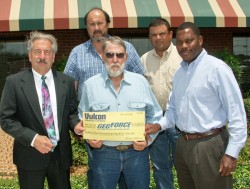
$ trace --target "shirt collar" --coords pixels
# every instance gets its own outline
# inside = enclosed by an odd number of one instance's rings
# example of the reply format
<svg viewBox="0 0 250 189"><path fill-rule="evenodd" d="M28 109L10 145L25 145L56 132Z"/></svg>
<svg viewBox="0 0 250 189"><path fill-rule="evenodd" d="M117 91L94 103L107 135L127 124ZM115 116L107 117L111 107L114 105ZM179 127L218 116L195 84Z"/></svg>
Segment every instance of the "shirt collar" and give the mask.
<svg viewBox="0 0 250 189"><path fill-rule="evenodd" d="M183 61L181 62L181 66L185 69L186 69L190 66L195 67L193 66L197 66L197 65L201 60L203 57L203 56L207 54L207 52L204 48L201 53L199 55L194 61L189 64L187 62Z"/></svg>
<svg viewBox="0 0 250 189"><path fill-rule="evenodd" d="M163 57L164 57L170 54L173 48L173 43L171 42L169 47L168 48L168 49L163 52ZM155 50L154 48L153 50L153 55L159 57L159 56Z"/></svg>
<svg viewBox="0 0 250 189"><path fill-rule="evenodd" d="M95 48L92 43L91 39L89 39L89 40L85 42L85 44L88 50L89 49L95 49ZM112 36L108 35L108 39L109 38Z"/></svg>
<svg viewBox="0 0 250 189"><path fill-rule="evenodd" d="M34 74L34 79L37 81L41 81L41 79L42 75L37 72L32 68L33 76ZM48 80L49 80L53 77L52 70L50 69L45 75Z"/></svg>
<svg viewBox="0 0 250 189"><path fill-rule="evenodd" d="M129 76L128 75L128 71L126 70L124 70L123 74L123 78L121 82L122 82L130 84L132 82ZM108 72L105 70L102 74L102 76L105 82L105 83L107 87L108 83L112 80L109 79Z"/></svg>

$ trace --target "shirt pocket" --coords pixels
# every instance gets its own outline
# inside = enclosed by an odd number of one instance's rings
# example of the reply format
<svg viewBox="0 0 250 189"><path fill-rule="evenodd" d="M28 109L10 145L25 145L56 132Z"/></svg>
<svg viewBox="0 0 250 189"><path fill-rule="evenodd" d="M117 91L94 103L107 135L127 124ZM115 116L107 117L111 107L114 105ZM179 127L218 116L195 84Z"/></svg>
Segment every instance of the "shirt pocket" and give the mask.
<svg viewBox="0 0 250 189"><path fill-rule="evenodd" d="M94 112L105 112L109 111L110 107L110 105L108 104L94 104L96 105L92 105L90 108L91 111Z"/></svg>
<svg viewBox="0 0 250 189"><path fill-rule="evenodd" d="M145 111L146 109L146 103L144 102L131 102L128 104L128 108L135 111Z"/></svg>

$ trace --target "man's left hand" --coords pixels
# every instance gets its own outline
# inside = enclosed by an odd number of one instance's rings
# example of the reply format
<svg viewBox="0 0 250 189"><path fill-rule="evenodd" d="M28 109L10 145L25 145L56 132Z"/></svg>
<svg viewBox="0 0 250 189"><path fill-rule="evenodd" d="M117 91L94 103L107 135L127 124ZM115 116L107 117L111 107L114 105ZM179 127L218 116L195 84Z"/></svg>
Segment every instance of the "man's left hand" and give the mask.
<svg viewBox="0 0 250 189"><path fill-rule="evenodd" d="M133 144L133 148L138 151L143 151L147 146L147 141L146 140L144 141L134 141Z"/></svg>
<svg viewBox="0 0 250 189"><path fill-rule="evenodd" d="M231 174L235 171L237 163L237 159L226 154L222 157L222 159L221 160L219 172L220 172L221 176L228 176L233 175Z"/></svg>

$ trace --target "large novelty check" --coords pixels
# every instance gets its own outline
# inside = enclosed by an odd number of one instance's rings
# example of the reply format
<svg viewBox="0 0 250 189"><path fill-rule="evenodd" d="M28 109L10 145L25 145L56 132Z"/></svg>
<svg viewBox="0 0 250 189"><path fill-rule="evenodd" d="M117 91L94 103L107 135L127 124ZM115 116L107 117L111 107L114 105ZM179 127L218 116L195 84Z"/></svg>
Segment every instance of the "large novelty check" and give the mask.
<svg viewBox="0 0 250 189"><path fill-rule="evenodd" d="M83 123L85 130L83 135L85 139L106 140L113 141L140 141L145 140L145 112L83 112Z"/></svg>

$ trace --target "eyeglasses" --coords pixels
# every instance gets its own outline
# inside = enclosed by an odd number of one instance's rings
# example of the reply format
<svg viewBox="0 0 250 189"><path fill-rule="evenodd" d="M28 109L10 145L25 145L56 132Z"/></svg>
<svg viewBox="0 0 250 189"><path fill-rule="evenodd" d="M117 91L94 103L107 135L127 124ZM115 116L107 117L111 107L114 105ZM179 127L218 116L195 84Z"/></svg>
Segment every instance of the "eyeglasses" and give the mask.
<svg viewBox="0 0 250 189"><path fill-rule="evenodd" d="M125 54L126 53L115 53L109 52L105 54L107 58L113 58L115 56L118 58L124 58Z"/></svg>

